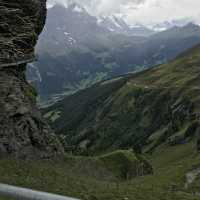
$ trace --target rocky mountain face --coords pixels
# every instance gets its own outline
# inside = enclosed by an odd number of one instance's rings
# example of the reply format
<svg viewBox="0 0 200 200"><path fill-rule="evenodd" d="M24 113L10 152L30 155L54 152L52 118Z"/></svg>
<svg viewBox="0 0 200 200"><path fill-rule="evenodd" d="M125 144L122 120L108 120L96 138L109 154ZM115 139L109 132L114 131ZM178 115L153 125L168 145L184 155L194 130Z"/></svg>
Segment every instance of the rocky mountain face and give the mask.
<svg viewBox="0 0 200 200"><path fill-rule="evenodd" d="M104 27L99 24L97 18L90 15L88 13L84 8L77 4L72 4L66 8L60 5L56 5L48 10L47 20L45 28L41 36L36 49L38 56L38 61L30 65L28 72L28 78L36 87L43 101L44 100L49 99L55 96L55 100L59 95L61 96L89 86L94 83L104 78L116 73L117 74L122 73L117 71L118 64L111 61L110 54L111 49L119 49L121 45L124 46L130 44L137 43L145 38L136 36L130 38L124 34L118 34L118 32L114 33L107 28L109 27Z"/></svg>
<svg viewBox="0 0 200 200"><path fill-rule="evenodd" d="M46 13L46 0L12 0L8 1L4 0L0 0L0 70L0 111L1 109L0 118L0 155L9 154L13 154L18 157L48 157L62 152L62 148L56 137L45 121L43 119L40 113L36 107L36 93L34 89L31 85L29 85L25 78L26 64L34 59L34 47L38 38L38 36L42 30L44 25Z"/></svg>
<svg viewBox="0 0 200 200"><path fill-rule="evenodd" d="M134 26L130 27L121 19L114 16L101 19L95 17L88 14L86 10L77 4L73 4L66 8L60 5L57 5L48 10L47 22L36 49L38 56L38 61L31 64L28 69L28 80L33 83L37 90L43 102L50 100L54 102L81 89L86 88L99 81L126 73L140 70L165 62L172 59L185 50L200 42L200 27L193 24L182 27L173 28L160 33L148 34L150 37L145 37L141 30L146 28L138 24Z"/></svg>
<svg viewBox="0 0 200 200"><path fill-rule="evenodd" d="M98 24L102 27L103 27L109 31L114 33L121 34L129 36L142 36L147 37L154 34L155 32L155 31L148 28L141 24L137 23L133 25L129 25L125 22L123 18L115 16L116 15L113 15L109 16L103 16L98 18Z"/></svg>
<svg viewBox="0 0 200 200"><path fill-rule="evenodd" d="M167 21L166 21L156 24L151 27L152 30L157 31L162 31L173 28L174 27L182 27L187 25L187 24L192 22L195 23L195 21L189 17L187 19L187 17L185 18L175 20Z"/></svg>
<svg viewBox="0 0 200 200"><path fill-rule="evenodd" d="M67 98L44 111L46 119L47 117L58 134L63 134L66 141L67 148L82 152L99 152L122 148L133 148L137 151L151 153L159 147L164 145L165 147L177 145L183 145L191 141L196 141L197 145L196 150L200 148L199 142L200 126L200 115L199 111L200 99L199 77L200 67L200 46L199 46L181 55L174 60L166 64L155 67L149 70L132 75L123 76L102 82L92 87Z"/></svg>

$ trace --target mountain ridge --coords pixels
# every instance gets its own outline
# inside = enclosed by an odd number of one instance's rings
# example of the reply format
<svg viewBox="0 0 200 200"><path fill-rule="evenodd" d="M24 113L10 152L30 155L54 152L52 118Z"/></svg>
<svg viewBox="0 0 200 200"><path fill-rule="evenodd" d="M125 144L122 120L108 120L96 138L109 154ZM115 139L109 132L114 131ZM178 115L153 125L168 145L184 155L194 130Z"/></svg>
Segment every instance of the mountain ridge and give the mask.
<svg viewBox="0 0 200 200"><path fill-rule="evenodd" d="M200 125L198 115L199 96L200 89L197 85L200 60L199 54L200 50L200 45L181 55L174 60L166 64L123 78L102 82L86 90L79 92L55 105L45 110L45 117L49 119L58 134L62 134L66 136L66 144L77 151L95 152L120 148L133 148L138 151L150 152L162 145L175 145L186 143L192 139L197 138ZM73 106L81 99L81 102L77 109ZM58 117L54 118L55 113L58 113Z"/></svg>
<svg viewBox="0 0 200 200"><path fill-rule="evenodd" d="M121 34L110 31L98 25L98 21L95 17L90 15L84 10L80 12L73 11L76 5L66 8L59 5L49 9L46 26L41 36L36 49L38 56L38 61L30 65L28 69L28 79L37 88L41 101L45 106L53 103L61 99L66 95L69 95L81 89L86 88L99 81L126 73L141 70L152 66L156 64L163 63L173 58L183 51L191 47L200 42L199 27L192 26L186 29L183 27L179 27L154 34L148 37L140 36L127 36L127 33ZM140 30L141 25L137 26L132 29ZM124 32L129 31L125 24ZM121 23L124 24L123 20Z"/></svg>

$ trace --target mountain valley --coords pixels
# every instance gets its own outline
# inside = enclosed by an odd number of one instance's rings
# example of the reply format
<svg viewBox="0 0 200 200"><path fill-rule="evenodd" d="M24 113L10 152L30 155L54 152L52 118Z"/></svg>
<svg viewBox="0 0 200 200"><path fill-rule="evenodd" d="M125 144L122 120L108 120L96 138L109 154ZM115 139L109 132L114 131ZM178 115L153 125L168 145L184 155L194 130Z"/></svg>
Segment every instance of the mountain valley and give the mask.
<svg viewBox="0 0 200 200"><path fill-rule="evenodd" d="M66 8L60 5L56 5L48 10L47 23L36 48L36 52L38 55L38 61L28 66L28 79L36 88L40 97L40 104L45 105L55 102L79 90L89 87L95 83L106 79L131 72L139 71L150 67L157 64L160 64L172 59L185 50L192 47L200 42L200 26L191 23L178 27L171 27L163 32L156 32L140 24L136 24L133 26L128 25L123 19L116 16L103 17L99 19L89 14L84 8L77 4L72 4Z"/></svg>
<svg viewBox="0 0 200 200"><path fill-rule="evenodd" d="M51 122L57 133L65 136L67 145L76 151L86 151L86 153L109 151L121 148L132 148L140 152L152 153L158 146L165 144L169 145L184 144L195 138L198 140L199 134L199 81L200 47L198 46L179 56L174 60L162 65L131 75L123 76L98 83L89 89L83 90L46 109L44 116Z"/></svg>
<svg viewBox="0 0 200 200"><path fill-rule="evenodd" d="M1 186L6 184L60 195L87 200L200 200L200 27L184 14L191 9L192 0L184 8L185 0L178 4L172 3L174 10L178 8L174 5L178 5L182 8L181 17L173 20L154 23L151 27L145 26L141 23L128 24L122 16L122 8L126 10L132 5L134 10L149 6L149 2L144 1L140 4L122 1L124 5L117 6L118 1L109 1L110 5L119 13L106 16L91 15L83 5L93 1L79 1L69 0L68 6L60 5L64 1L28 0L0 0L0 145L0 200L21 199L18 194L23 192L19 189L12 195ZM45 27L46 11L46 2L48 6L55 3L59 2L49 9ZM39 96L41 108L37 106L37 92ZM38 199L31 195L27 195L24 199ZM95 1L95 7L99 8L100 1ZM38 44L34 55L35 45L39 38ZM165 13L160 13L159 17L163 17ZM39 35L44 27L43 33L38 39ZM149 17L151 12L145 12ZM196 10L193 6L192 13Z"/></svg>

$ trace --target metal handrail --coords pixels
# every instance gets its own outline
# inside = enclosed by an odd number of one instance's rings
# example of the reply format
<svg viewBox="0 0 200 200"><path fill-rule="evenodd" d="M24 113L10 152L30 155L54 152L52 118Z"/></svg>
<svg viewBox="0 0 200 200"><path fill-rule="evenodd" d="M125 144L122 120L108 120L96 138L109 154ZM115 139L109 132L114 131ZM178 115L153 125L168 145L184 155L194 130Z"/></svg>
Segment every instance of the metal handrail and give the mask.
<svg viewBox="0 0 200 200"><path fill-rule="evenodd" d="M20 187L13 186L5 184L0 184L0 196L6 197L18 200L20 199L21 200L79 200L77 199L63 196L49 193L45 192L38 191L24 188Z"/></svg>
<svg viewBox="0 0 200 200"><path fill-rule="evenodd" d="M15 66L17 66L23 64L34 62L38 60L38 56L33 54L32 54L16 59L11 59L11 61L9 62L2 62L1 58L0 60L0 68Z"/></svg>

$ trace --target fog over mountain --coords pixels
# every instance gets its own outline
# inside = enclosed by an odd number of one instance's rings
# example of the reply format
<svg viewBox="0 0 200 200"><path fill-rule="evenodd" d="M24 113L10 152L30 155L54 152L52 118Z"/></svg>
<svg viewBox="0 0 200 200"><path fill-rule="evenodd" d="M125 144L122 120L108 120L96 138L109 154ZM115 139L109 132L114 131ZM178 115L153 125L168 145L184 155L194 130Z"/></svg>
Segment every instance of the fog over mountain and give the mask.
<svg viewBox="0 0 200 200"><path fill-rule="evenodd" d="M89 13L95 15L100 16L105 15L109 15L113 14L123 16L126 21L131 24L134 23L140 23L151 26L165 21L179 20L185 18L189 19L189 20L199 24L200 22L200 13L199 9L200 5L200 1L194 0L161 0L163 1L157 0L48 0L48 6L50 7L56 3L64 4L66 6L73 2L78 3L85 7Z"/></svg>

